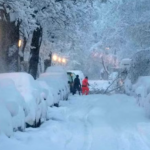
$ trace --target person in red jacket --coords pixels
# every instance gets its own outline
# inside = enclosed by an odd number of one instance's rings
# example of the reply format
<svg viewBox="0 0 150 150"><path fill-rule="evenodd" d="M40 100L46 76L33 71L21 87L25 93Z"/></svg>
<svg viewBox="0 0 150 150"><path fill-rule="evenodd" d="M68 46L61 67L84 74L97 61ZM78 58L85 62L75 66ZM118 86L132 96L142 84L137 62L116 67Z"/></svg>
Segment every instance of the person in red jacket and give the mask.
<svg viewBox="0 0 150 150"><path fill-rule="evenodd" d="M89 84L88 81L88 77L84 77L86 78L82 81L82 94L84 95L88 95L89 93L89 86L88 88Z"/></svg>

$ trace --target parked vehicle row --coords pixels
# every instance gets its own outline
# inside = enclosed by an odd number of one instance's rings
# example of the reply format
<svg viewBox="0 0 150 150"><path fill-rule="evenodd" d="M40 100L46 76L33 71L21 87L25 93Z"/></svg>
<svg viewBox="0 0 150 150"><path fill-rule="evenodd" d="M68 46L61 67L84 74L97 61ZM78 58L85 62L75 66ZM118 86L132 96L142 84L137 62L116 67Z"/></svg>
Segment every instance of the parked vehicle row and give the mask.
<svg viewBox="0 0 150 150"><path fill-rule="evenodd" d="M24 131L26 127L38 127L42 122L46 121L47 117L47 112L48 108L52 106L57 104L57 106L59 105L59 101L62 100L66 100L68 99L69 91L68 83L67 74L61 67L53 67L47 69L46 73L42 74L37 80L34 80L32 76L30 74L24 73L6 73L0 74L0 134L4 132L7 136L11 136L13 133L13 131L18 131L16 130Z"/></svg>

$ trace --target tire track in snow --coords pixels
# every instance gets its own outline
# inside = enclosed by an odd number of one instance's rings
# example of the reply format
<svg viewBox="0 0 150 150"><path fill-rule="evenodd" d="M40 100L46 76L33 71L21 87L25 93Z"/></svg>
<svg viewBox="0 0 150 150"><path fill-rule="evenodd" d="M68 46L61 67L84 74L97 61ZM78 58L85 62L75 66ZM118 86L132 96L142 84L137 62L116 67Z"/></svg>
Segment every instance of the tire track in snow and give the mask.
<svg viewBox="0 0 150 150"><path fill-rule="evenodd" d="M80 149L83 150L90 150L92 146L92 143L93 139L91 129L92 131L92 124L89 120L89 116L91 111L93 110L93 106L89 106L88 110L84 118L83 118L85 134L84 136L85 140L84 138L84 144L82 148Z"/></svg>
<svg viewBox="0 0 150 150"><path fill-rule="evenodd" d="M76 115L75 117L76 111L76 109L74 109L70 112L73 112L66 117L66 119L67 123L68 121L68 127L70 134L71 134L69 139L66 141L65 148L67 150L69 150L75 148L70 146L74 146L70 144L72 144L73 143L77 141L75 141L76 139L76 134L75 130L72 129L73 126L78 125L76 126L80 125L80 128L82 126L81 121L82 123L82 119L81 118L77 119Z"/></svg>
<svg viewBox="0 0 150 150"><path fill-rule="evenodd" d="M90 150L91 148L92 143L93 139L91 131L92 127L92 123L89 121L89 117L90 113L93 109L93 106L88 106L88 107L82 116L82 117L80 116L79 118L74 115L79 112L77 111L75 111L76 109L73 111L72 112L74 113L69 114L66 119L67 120L69 125L68 126L69 132L71 133L70 138L66 141L65 148L67 150L67 149L69 150L71 145L71 143L76 142L77 136L76 130L72 130L71 126L72 124L76 125L76 123L81 131L81 128L83 132L84 133L80 132L79 138L81 136L84 140L82 145L84 145L79 148L79 149L84 150ZM73 150L73 147L72 148Z"/></svg>

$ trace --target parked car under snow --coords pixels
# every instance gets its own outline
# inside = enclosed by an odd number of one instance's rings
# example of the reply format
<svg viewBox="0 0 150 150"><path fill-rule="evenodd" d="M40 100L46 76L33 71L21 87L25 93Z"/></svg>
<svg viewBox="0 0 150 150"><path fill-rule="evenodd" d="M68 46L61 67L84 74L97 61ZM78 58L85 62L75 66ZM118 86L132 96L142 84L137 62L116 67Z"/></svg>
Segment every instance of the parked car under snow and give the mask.
<svg viewBox="0 0 150 150"><path fill-rule="evenodd" d="M26 103L27 107L27 114L25 120L25 121L28 127L29 126L35 127L40 125L41 121L41 117L45 115L41 114L44 112L42 111L44 103L41 95L42 93L42 91L40 87L33 78L32 76L26 73L3 73L5 74L0 74L0 79L9 79L13 81L16 87L16 88L19 92L23 98L25 103Z"/></svg>
<svg viewBox="0 0 150 150"><path fill-rule="evenodd" d="M62 68L64 67L58 66L53 66L48 68L47 68L46 72L40 75L40 77L36 80L41 81L42 81L46 82L51 89L52 92L54 96L54 105L58 104L60 100L66 100L68 99L69 91L67 75L66 71Z"/></svg>
<svg viewBox="0 0 150 150"><path fill-rule="evenodd" d="M19 131L24 131L25 127L25 116L27 116L27 107L26 103L25 103L23 98L16 88L14 82L10 79L0 79L0 104L2 108L0 116L0 132L4 132L6 135L10 136L12 133L12 131L21 130ZM5 113L3 112L4 110L5 112Z"/></svg>

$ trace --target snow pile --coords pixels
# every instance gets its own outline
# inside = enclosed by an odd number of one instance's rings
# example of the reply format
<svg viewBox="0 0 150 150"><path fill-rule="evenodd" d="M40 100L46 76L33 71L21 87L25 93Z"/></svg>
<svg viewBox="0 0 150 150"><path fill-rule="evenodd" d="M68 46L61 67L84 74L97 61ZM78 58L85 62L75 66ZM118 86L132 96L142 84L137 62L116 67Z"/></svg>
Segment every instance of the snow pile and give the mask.
<svg viewBox="0 0 150 150"><path fill-rule="evenodd" d="M96 94L103 93L107 88L110 84L109 81L105 80L89 80L89 86L90 84L89 88L91 95L92 93Z"/></svg>

